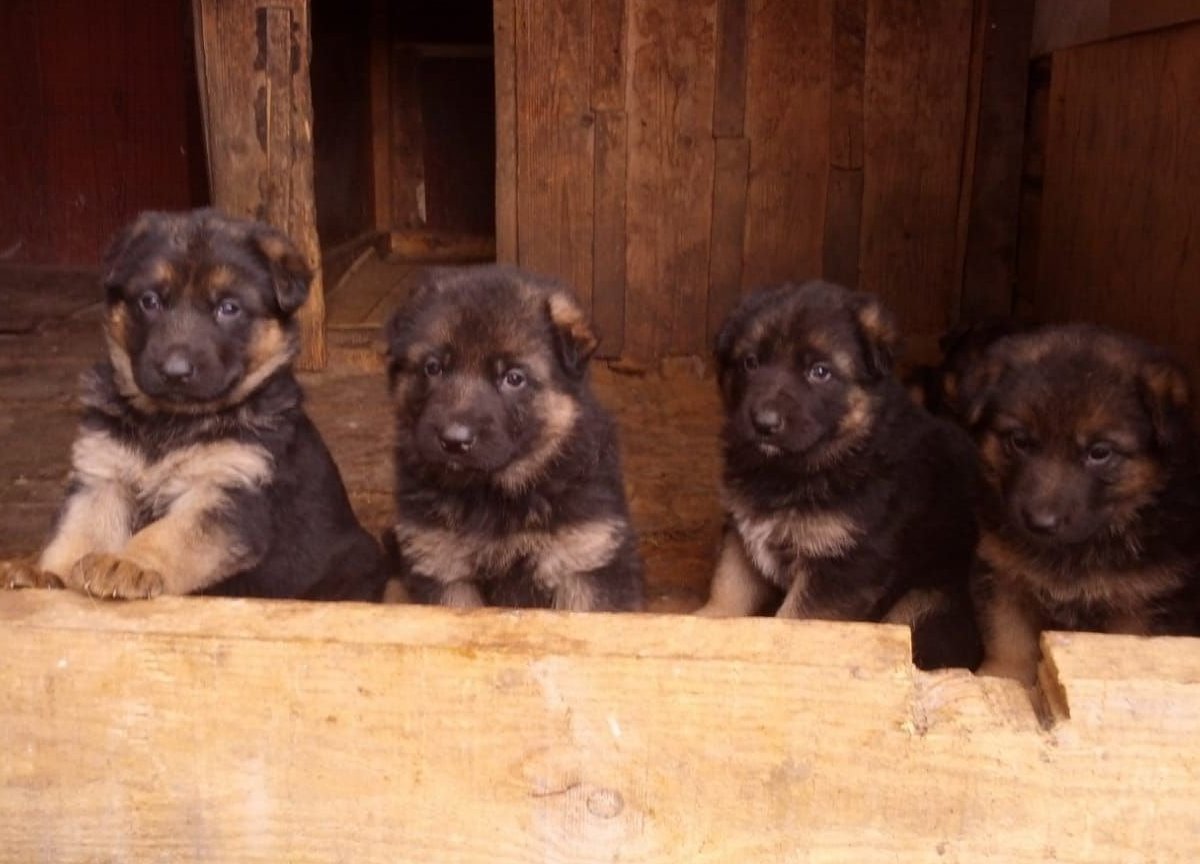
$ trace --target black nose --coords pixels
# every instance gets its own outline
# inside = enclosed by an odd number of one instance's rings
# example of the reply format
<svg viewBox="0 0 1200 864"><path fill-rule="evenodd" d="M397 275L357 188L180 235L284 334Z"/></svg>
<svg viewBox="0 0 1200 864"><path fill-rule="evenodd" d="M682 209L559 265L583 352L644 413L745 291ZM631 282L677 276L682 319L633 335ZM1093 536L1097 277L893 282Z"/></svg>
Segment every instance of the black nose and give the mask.
<svg viewBox="0 0 1200 864"><path fill-rule="evenodd" d="M1031 532L1048 535L1053 535L1059 532L1066 522L1063 514L1052 508L1045 506L1030 506L1022 509L1022 516L1027 527Z"/></svg>
<svg viewBox="0 0 1200 864"><path fill-rule="evenodd" d="M453 422L444 427L439 433L440 444L443 450L449 453L464 453L470 450L476 441L476 433L471 427L463 423Z"/></svg>
<svg viewBox="0 0 1200 864"><path fill-rule="evenodd" d="M159 369L164 378L176 383L186 381L194 375L194 366L188 357L181 351L176 350L170 352L160 365Z"/></svg>
<svg viewBox="0 0 1200 864"><path fill-rule="evenodd" d="M770 436L775 434L783 428L784 423L783 418L777 410L768 408L753 410L751 417L754 428L761 436Z"/></svg>

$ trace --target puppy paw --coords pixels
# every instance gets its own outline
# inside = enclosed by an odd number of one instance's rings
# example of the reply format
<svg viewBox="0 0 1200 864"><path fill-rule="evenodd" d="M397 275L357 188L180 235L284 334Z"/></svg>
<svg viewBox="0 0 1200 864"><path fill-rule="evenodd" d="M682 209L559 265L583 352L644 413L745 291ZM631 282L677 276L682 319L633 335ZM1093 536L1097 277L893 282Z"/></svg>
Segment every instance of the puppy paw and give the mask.
<svg viewBox="0 0 1200 864"><path fill-rule="evenodd" d="M64 584L58 576L38 568L33 562L25 560L15 560L13 561L0 561L0 588L10 590L31 588L48 589L62 589Z"/></svg>
<svg viewBox="0 0 1200 864"><path fill-rule="evenodd" d="M1028 687L1036 683L1037 673L1037 660L1021 661L989 658L978 667L975 674L983 677L1006 678L1015 680Z"/></svg>
<svg viewBox="0 0 1200 864"><path fill-rule="evenodd" d="M107 553L93 553L85 556L76 563L72 573L72 583L89 596L107 599L138 599L156 597L164 591L164 579L160 573L145 568L129 560Z"/></svg>

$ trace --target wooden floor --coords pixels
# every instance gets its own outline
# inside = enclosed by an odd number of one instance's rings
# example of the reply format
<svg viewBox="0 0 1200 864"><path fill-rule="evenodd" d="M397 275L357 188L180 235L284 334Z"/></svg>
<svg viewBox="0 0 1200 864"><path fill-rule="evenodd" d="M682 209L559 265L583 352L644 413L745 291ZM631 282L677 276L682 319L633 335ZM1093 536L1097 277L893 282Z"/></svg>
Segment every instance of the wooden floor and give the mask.
<svg viewBox="0 0 1200 864"><path fill-rule="evenodd" d="M368 248L338 282L329 288L326 303L328 329L336 331L381 329L391 311L403 303L410 293L413 281L425 265L379 255L374 248Z"/></svg>

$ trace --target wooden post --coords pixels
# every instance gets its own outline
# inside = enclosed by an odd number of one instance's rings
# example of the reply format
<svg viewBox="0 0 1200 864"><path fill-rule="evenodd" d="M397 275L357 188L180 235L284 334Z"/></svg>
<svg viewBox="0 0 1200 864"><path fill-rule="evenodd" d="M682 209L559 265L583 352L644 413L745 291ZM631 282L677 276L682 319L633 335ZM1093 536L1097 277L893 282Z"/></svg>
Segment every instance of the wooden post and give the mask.
<svg viewBox="0 0 1200 864"><path fill-rule="evenodd" d="M315 272L309 299L299 314L301 333L300 368L321 369L326 364L325 309L313 184L313 113L309 74L310 44L309 0L192 0L199 82L213 204L232 215L266 221L289 233Z"/></svg>

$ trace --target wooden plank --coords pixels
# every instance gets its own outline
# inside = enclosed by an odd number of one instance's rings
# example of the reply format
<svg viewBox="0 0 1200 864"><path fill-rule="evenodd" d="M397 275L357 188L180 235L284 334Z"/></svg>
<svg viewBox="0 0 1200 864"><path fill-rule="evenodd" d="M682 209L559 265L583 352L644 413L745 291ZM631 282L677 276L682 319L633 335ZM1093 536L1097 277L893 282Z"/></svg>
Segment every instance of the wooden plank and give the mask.
<svg viewBox="0 0 1200 864"><path fill-rule="evenodd" d="M830 124L833 17L832 0L799 0L784 4L762 0L750 0L746 135L751 141L744 256L743 283L745 288L786 280L801 280L819 275L823 268L824 216L830 154Z"/></svg>
<svg viewBox="0 0 1200 864"><path fill-rule="evenodd" d="M867 0L833 0L833 46L830 107L830 169L861 169L863 165L863 93L866 57L865 58Z"/></svg>
<svg viewBox="0 0 1200 864"><path fill-rule="evenodd" d="M425 133L421 105L421 91L419 77L419 56L410 46L397 44L389 47L391 68L390 105L390 142L391 209L387 229L419 229L427 224L425 180Z"/></svg>
<svg viewBox="0 0 1200 864"><path fill-rule="evenodd" d="M1193 95L1200 90L1200 23L1055 53L1043 191L1039 276L1035 301L1038 318L1053 321L1084 318L1128 330L1172 349L1194 371L1200 371L1200 344L1194 336L1200 321L1200 166L1200 115Z"/></svg>
<svg viewBox="0 0 1200 864"><path fill-rule="evenodd" d="M913 670L904 629L878 625L489 611L461 614L438 609L173 598L106 605L57 592L18 592L0 596L0 677L11 746L0 766L0 858L6 861L187 860L199 862L593 861L941 861L1192 862L1200 851L1193 795L1200 730L1200 640L1047 634L1042 686L1055 695L1049 727L1042 727L1027 696L1011 682Z"/></svg>
<svg viewBox="0 0 1200 864"><path fill-rule="evenodd" d="M1017 259L1017 277L1014 312L1022 320L1032 320L1034 314L1041 232L1041 212L1044 175L1045 149L1048 127L1052 55L1031 61L1029 71L1030 77L1022 162Z"/></svg>
<svg viewBox="0 0 1200 864"><path fill-rule="evenodd" d="M1013 311L1016 277L1018 219L1029 72L1029 44L1035 0L983 0L983 36L977 136L972 160L963 171L972 177L964 260L961 317L966 320L1009 314Z"/></svg>
<svg viewBox="0 0 1200 864"><path fill-rule="evenodd" d="M601 339L597 352L600 357L618 357L623 349L626 284L627 117L623 111L597 110L596 115L595 158L595 225L593 265L592 317Z"/></svg>
<svg viewBox="0 0 1200 864"><path fill-rule="evenodd" d="M716 137L739 138L745 134L747 57L748 49L748 0L717 0L716 82L713 118L713 132Z"/></svg>
<svg viewBox="0 0 1200 864"><path fill-rule="evenodd" d="M197 53L204 90L206 138L213 203L233 215L269 221L289 235L315 271L309 298L298 314L302 347L298 365L305 369L323 368L326 362L324 297L313 187L312 106L309 78L310 31L307 0L279 0L267 6L255 0L192 0L197 24Z"/></svg>
<svg viewBox="0 0 1200 864"><path fill-rule="evenodd" d="M493 0L493 19L495 54L496 140L496 234L497 260L504 263L518 263L517 174L517 119L516 41L515 22L517 0Z"/></svg>
<svg viewBox="0 0 1200 864"><path fill-rule="evenodd" d="M593 108L599 110L622 110L625 104L626 36L625 0L591 0L592 57L592 88L591 103Z"/></svg>
<svg viewBox="0 0 1200 864"><path fill-rule="evenodd" d="M555 4L550 6L531 0L517 0L516 16L517 146L517 180L518 262L524 267L563 279L572 287L586 308L590 308L593 279L595 132L591 107L592 47L588 4Z"/></svg>
<svg viewBox="0 0 1200 864"><path fill-rule="evenodd" d="M707 302L714 150L712 121L715 90L715 32L716 0L629 0L630 68L626 103L629 133L627 221L628 232L625 355L636 361L678 355L706 354Z"/></svg>
<svg viewBox="0 0 1200 864"><path fill-rule="evenodd" d="M726 317L736 305L742 294L742 278L750 156L750 142L744 138L717 138L715 144L715 156L711 252L709 280L707 341L711 347Z"/></svg>
<svg viewBox="0 0 1200 864"><path fill-rule="evenodd" d="M1031 45L1031 57L1044 56L1054 51L1167 27L1200 19L1200 0L1037 0Z"/></svg>
<svg viewBox="0 0 1200 864"><path fill-rule="evenodd" d="M860 256L864 181L862 169L847 169L832 167L829 172L825 216L823 258L823 278L853 288L858 287L860 280Z"/></svg>
<svg viewBox="0 0 1200 864"><path fill-rule="evenodd" d="M372 185L371 190L374 226L377 231L386 231L392 228L393 196L391 169L391 129L392 96L391 89L392 63L389 33L389 6L386 0L371 0L370 56L369 67Z"/></svg>
<svg viewBox="0 0 1200 864"><path fill-rule="evenodd" d="M940 333L951 323L958 300L960 282L956 252L957 221L966 116L968 70L971 45L972 5L953 0L932 0L918 4L869 2L866 50L864 169L861 288L880 294L896 313L903 332L914 334Z"/></svg>

